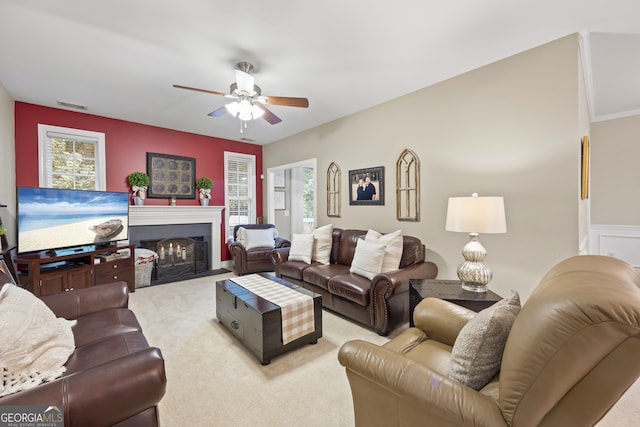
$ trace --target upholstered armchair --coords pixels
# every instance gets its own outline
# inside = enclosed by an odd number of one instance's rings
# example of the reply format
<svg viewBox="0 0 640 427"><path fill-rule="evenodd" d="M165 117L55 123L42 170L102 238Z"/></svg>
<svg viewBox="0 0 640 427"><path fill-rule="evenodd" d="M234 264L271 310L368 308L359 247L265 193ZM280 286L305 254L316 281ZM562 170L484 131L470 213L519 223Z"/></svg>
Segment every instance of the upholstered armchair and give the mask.
<svg viewBox="0 0 640 427"><path fill-rule="evenodd" d="M271 259L271 253L274 248L290 247L290 241L284 238L278 237L276 227L272 224L243 224L234 226L233 235L227 242L227 245L232 258L233 267L236 274L241 275L259 272L274 271L274 266Z"/></svg>
<svg viewBox="0 0 640 427"><path fill-rule="evenodd" d="M442 300L426 298L413 310L415 325L381 347L362 341L346 342L339 352L339 361L344 366L351 387L357 426L421 425L438 426L591 426L598 422L640 375L640 277L631 266L615 258L589 255L573 257L561 262L548 272L514 318L503 352L497 356L499 372L476 389L450 377L454 360L453 355L467 324L480 315ZM482 345L475 350L483 353Z"/></svg>

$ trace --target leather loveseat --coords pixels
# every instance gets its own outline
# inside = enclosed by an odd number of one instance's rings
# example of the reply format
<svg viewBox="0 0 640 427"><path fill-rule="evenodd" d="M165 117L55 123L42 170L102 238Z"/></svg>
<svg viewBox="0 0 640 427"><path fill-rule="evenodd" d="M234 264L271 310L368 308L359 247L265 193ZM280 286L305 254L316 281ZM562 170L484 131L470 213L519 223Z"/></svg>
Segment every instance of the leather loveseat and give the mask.
<svg viewBox="0 0 640 427"><path fill-rule="evenodd" d="M105 426L132 427L159 426L158 404L165 392L166 384L164 362L160 349L150 347L133 312L128 309L128 288L124 281L46 296L41 298L56 316L78 321L72 329L75 345L75 349L65 364L66 372L54 380L0 398L0 405L17 405L22 406L43 405L64 408L65 426Z"/></svg>
<svg viewBox="0 0 640 427"><path fill-rule="evenodd" d="M402 255L399 269L375 275L371 280L350 271L358 240L366 236L368 230L345 230L333 227L330 262L326 265L315 262L310 263L288 260L290 248L275 249L272 253L276 276L310 290L321 295L323 307L331 310L374 329L381 335L386 335L395 328L409 320L409 280L416 278L428 279L437 277L437 268L434 263L425 261L425 247L418 238L410 236L402 236Z"/></svg>
<svg viewBox="0 0 640 427"><path fill-rule="evenodd" d="M412 426L541 426L591 426L596 424L640 376L640 276L629 264L611 257L588 255L573 257L562 261L548 272L517 314L508 334L497 374L477 389L450 378L450 368L453 364L454 346L463 329L477 314L444 300L429 298L422 300L414 310L415 327L409 329L382 346L359 340L346 342L339 351L339 362L345 366L353 397L356 426L370 427L395 425Z"/></svg>

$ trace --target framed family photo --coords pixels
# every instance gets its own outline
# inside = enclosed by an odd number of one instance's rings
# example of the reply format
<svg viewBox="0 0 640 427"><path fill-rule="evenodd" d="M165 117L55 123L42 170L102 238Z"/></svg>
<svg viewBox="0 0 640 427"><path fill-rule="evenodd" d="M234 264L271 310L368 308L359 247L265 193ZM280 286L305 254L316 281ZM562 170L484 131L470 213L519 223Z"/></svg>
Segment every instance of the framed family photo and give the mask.
<svg viewBox="0 0 640 427"><path fill-rule="evenodd" d="M384 205L384 166L378 166L369 168L353 170L349 170L349 195L350 205Z"/></svg>

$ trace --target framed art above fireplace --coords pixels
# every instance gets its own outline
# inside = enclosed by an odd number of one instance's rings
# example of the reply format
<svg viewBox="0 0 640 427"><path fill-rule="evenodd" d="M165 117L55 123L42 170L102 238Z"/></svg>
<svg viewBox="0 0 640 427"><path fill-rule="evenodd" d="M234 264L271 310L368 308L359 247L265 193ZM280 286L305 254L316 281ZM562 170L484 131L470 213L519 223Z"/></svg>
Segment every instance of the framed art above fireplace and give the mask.
<svg viewBox="0 0 640 427"><path fill-rule="evenodd" d="M149 198L169 198L174 197L180 199L194 199L196 193L195 189L196 185L195 180L195 158L147 152L147 173L150 179L150 183L147 194Z"/></svg>

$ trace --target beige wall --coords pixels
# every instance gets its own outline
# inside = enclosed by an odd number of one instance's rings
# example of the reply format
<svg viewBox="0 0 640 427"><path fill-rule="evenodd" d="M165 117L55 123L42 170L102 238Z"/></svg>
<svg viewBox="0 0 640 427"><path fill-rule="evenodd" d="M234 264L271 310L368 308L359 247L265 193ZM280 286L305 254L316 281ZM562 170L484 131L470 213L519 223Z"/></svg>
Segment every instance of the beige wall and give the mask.
<svg viewBox="0 0 640 427"><path fill-rule="evenodd" d="M592 224L613 225L640 226L640 116L634 116L625 118L593 123L592 127L591 150L591 194L592 198L591 219Z"/></svg>
<svg viewBox="0 0 640 427"><path fill-rule="evenodd" d="M318 225L331 223L342 228L373 228L381 232L390 232L401 228L405 234L420 237L428 248L427 257L439 266L439 278L455 279L457 265L462 261L461 250L468 239L467 235L447 232L444 228L448 197L470 195L473 191L483 195L501 195L505 197L508 233L500 235L482 235L481 239L489 254L486 260L495 273L490 288L503 295L513 288L525 299L550 267L565 257L577 254L579 243L579 166L581 126L578 38L573 35L347 117L265 146L263 155L264 169L316 157L318 164ZM421 218L419 222L396 221L395 204L395 161L404 148L410 148L419 156L421 164ZM384 206L350 206L348 200L348 170L384 165L386 201ZM342 214L340 218L326 217L326 169L333 160L342 168Z"/></svg>
<svg viewBox="0 0 640 427"><path fill-rule="evenodd" d="M2 84L0 84L0 203L8 205L8 208L0 208L0 215L4 224L9 227L7 235L9 243L13 245L16 243L15 236L15 184L16 186L15 173L14 114L14 102Z"/></svg>

